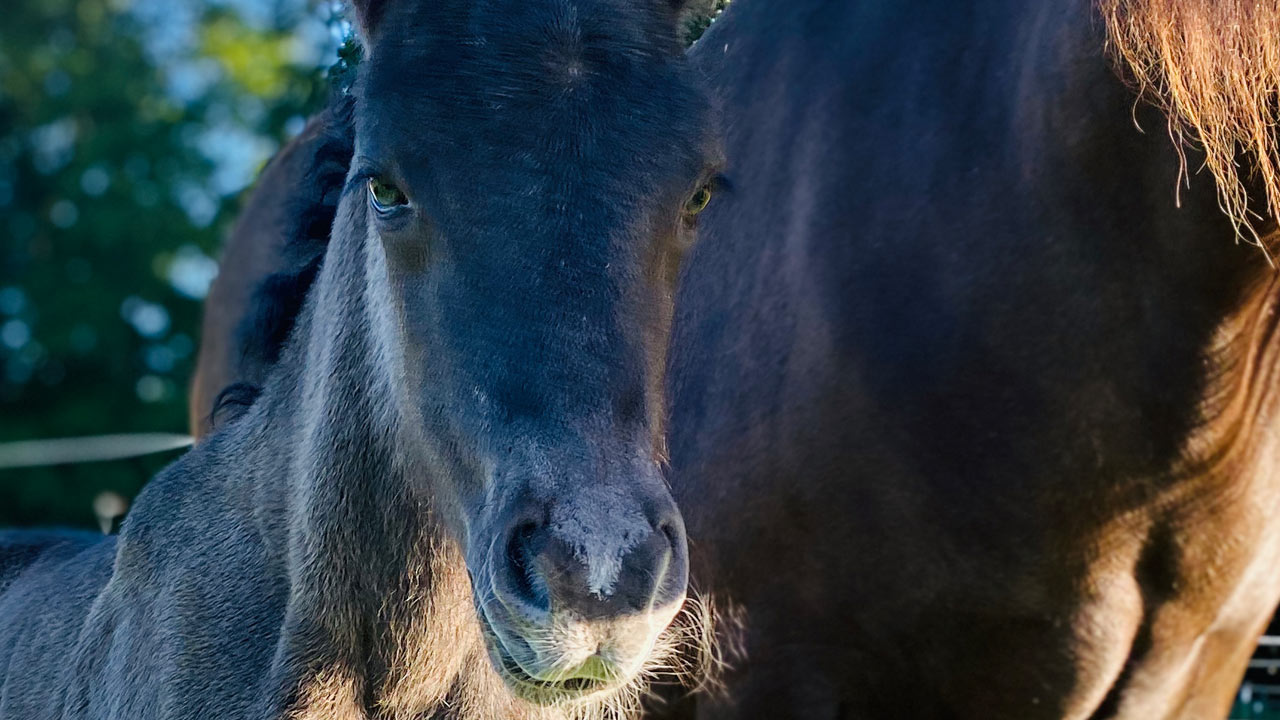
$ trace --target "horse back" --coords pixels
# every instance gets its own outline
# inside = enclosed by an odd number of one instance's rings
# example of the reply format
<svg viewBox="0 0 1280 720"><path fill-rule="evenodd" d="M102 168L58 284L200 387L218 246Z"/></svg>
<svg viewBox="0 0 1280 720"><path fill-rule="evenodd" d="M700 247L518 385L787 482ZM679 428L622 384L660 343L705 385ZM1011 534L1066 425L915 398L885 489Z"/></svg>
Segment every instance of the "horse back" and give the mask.
<svg viewBox="0 0 1280 720"><path fill-rule="evenodd" d="M273 570L264 541L240 497L226 487L240 488L242 477L210 455L220 446L214 437L154 478L137 498L118 536L52 531L0 532L0 720L28 720L82 718L179 718L252 717L262 695L256 690L269 674L288 586Z"/></svg>

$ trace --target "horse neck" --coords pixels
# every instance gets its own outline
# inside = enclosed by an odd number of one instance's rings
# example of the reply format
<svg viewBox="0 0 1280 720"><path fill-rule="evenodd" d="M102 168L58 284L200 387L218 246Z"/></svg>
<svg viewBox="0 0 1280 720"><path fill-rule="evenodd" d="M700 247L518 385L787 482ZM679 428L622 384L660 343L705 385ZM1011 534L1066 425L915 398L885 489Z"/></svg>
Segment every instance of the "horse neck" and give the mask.
<svg viewBox="0 0 1280 720"><path fill-rule="evenodd" d="M251 413L236 425L249 436L239 444L251 456L244 465L253 466L254 506L278 515L267 534L290 584L288 634L298 635L297 645L314 647L323 657L303 657L304 663L350 678L363 696L385 682L393 667L403 674L412 634L419 643L424 635L413 628L447 621L427 617L470 612L470 591L462 559L435 520L428 495L409 479L394 377L395 352L389 322L390 307L380 255L355 238L335 238L279 364ZM453 648L435 650L431 677L447 685L480 643L478 633L473 642L455 642ZM417 683L428 694L445 692Z"/></svg>
<svg viewBox="0 0 1280 720"><path fill-rule="evenodd" d="M954 218L958 228L980 216L1006 218L998 226L1022 231L974 235L988 248L994 234L1007 239L1021 264L1041 263L1050 272L1077 258L1063 257L1063 248L1083 259L1080 267L1097 281L1175 294L1217 316L1236 310L1270 269L1260 250L1238 244L1237 230L1223 212L1213 176L1195 172L1203 157L1171 141L1168 116L1124 79L1126 74L1108 53L1109 41L1096 0L1006 0L973 7L958 2L941 5L932 13L895 9L896 36L912 36L904 27L914 27L923 42L902 44L896 52L911 91L898 95L950 139L937 144L939 168L973 171L963 182L981 186L981 192L961 191L952 205L970 210L969 218ZM1031 236L1055 242L1027 248ZM922 68L943 68L929 77Z"/></svg>
<svg viewBox="0 0 1280 720"><path fill-rule="evenodd" d="M958 34L960 46L940 32L936 51L953 58L966 58L964 47L985 47L982 55L961 61L976 78L967 112L952 105L941 110L967 119L951 131L971 141L947 145L961 157L941 164L954 169L989 162L970 148L993 148L990 175L973 177L984 200L951 201L962 221L975 217L998 218L991 233L973 232L979 250L965 255L982 259L1001 302L1050 297L1063 322L1045 318L1040 331L1025 331L1031 342L1072 337L1075 328L1088 328L1086 348L1057 347L1063 387L1094 382L1124 386L1116 395L1124 407L1141 409L1143 418L1166 425L1147 426L1119 446L1143 448L1133 466L1150 470L1144 459L1219 454L1186 446L1192 433L1210 434L1215 440L1192 440L1217 449L1237 434L1212 427L1221 424L1236 428L1238 416L1216 414L1201 406L1201 398L1222 395L1248 398L1240 407L1262 404L1263 385L1255 381L1264 363L1243 360L1277 356L1269 314L1280 288L1262 250L1239 241L1236 228L1222 210L1215 180L1209 173L1192 174L1202 158L1171 141L1166 113L1140 98L1107 52L1107 35L1094 0L1007 0L988 4L992 14L968 25L971 35ZM1175 481L1207 473L1178 468L1166 474ZM1146 366L1154 356L1161 359L1158 369ZM1173 396L1176 412L1161 405ZM985 35L1005 40L979 42Z"/></svg>

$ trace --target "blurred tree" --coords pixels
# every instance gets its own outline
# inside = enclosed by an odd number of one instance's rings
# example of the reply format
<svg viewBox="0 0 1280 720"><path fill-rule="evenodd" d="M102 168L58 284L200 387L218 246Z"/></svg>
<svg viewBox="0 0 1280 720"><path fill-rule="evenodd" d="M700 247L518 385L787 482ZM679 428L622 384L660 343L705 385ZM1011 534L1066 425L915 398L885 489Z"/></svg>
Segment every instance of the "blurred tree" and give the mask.
<svg viewBox="0 0 1280 720"><path fill-rule="evenodd" d="M333 44L323 25L307 39L295 34L301 12L317 13L302 2L281 2L251 23L233 3L168 2L133 8L131 0L18 0L7 3L0 29L0 441L134 431L185 431L185 398L202 298L217 266L213 260L223 230L238 208L238 194L264 160L322 101L327 88L321 67ZM133 461L0 472L0 525L49 524L94 525L91 499L107 488L129 497L172 455ZM191 11L191 28L173 24L183 8ZM164 45L184 32L193 42Z"/></svg>
<svg viewBox="0 0 1280 720"><path fill-rule="evenodd" d="M683 39L687 45L691 45L699 39L718 15L726 9L729 4L730 0L691 0L686 8L683 19Z"/></svg>

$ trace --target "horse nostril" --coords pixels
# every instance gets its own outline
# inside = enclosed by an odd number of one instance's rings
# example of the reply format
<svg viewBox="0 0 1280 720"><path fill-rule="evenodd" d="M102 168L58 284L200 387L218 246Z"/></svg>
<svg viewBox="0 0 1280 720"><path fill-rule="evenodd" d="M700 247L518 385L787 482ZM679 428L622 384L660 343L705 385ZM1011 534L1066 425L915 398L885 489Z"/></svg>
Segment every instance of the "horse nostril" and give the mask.
<svg viewBox="0 0 1280 720"><path fill-rule="evenodd" d="M683 523L678 515L673 516L669 515L659 520L657 524L657 529L665 539L670 553L669 557L677 574L682 574L687 555L687 540Z"/></svg>
<svg viewBox="0 0 1280 720"><path fill-rule="evenodd" d="M672 502L654 512L642 506L629 513L613 508L567 506L578 511L570 516L563 506L553 506L538 514L523 507L507 527L505 538L493 547L491 572L492 590L512 621L535 625L549 620L549 614L568 612L585 620L617 617L666 606L683 596L687 579L687 554L684 525ZM553 524L557 511L562 517Z"/></svg>
<svg viewBox="0 0 1280 720"><path fill-rule="evenodd" d="M510 581L510 590L516 599L531 606L546 610L547 602L546 593L538 588L534 581L535 568L533 561L534 550L532 546L539 528L538 523L527 521L516 526L510 534L506 548L507 573Z"/></svg>
<svg viewBox="0 0 1280 720"><path fill-rule="evenodd" d="M660 604L671 601L677 596L683 595L687 581L687 542L683 524L678 517L668 516L659 521L657 528L665 542L665 560L662 575L656 579L656 585L653 590L653 600Z"/></svg>
<svg viewBox="0 0 1280 720"><path fill-rule="evenodd" d="M663 521L660 526L660 530L666 538L673 553L677 553L680 546L682 535L674 522L668 521Z"/></svg>

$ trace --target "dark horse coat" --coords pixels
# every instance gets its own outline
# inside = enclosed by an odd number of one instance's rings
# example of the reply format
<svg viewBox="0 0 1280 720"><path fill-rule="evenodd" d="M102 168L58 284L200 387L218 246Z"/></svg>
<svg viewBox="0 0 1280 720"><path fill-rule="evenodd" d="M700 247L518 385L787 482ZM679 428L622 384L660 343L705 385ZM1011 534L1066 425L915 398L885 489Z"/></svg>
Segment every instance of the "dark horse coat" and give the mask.
<svg viewBox="0 0 1280 720"><path fill-rule="evenodd" d="M1154 47L1142 13L1162 7L1187 46L1262 51L1265 41L1231 34L1275 26L1266 4L992 0L979 3L836 3L739 0L692 52L725 114L726 183L707 213L680 287L670 369L672 487L689 529L693 583L717 598L728 660L723 693L664 708L659 714L723 718L1203 718L1224 716L1253 644L1280 596L1274 392L1277 278L1256 249L1238 244L1207 176L1173 197L1183 171L1159 113L1139 109L1106 57L1105 19L1133 58ZM1189 58L1174 41L1148 59L1155 90L1197 98L1167 73ZM1196 77L1228 78L1235 68L1207 66ZM1232 177L1217 168L1231 208Z"/></svg>
<svg viewBox="0 0 1280 720"><path fill-rule="evenodd" d="M725 677L728 700L704 704L702 718L1220 718L1226 715L1255 642L1280 597L1280 485L1276 407L1278 275L1256 247L1238 243L1208 173L1199 173L1176 201L1181 165L1164 116L1136 102L1107 56L1106 28L1147 73L1153 100L1167 91L1205 123L1229 117L1235 125L1203 128L1217 142L1243 126L1242 146L1253 138L1250 113L1274 105L1276 3L1025 0L824 3L743 1L733 5L692 52L723 104L729 190L706 212L700 243L683 273L672 351L672 485L689 527L695 584L735 603L744 625L743 658Z"/></svg>

